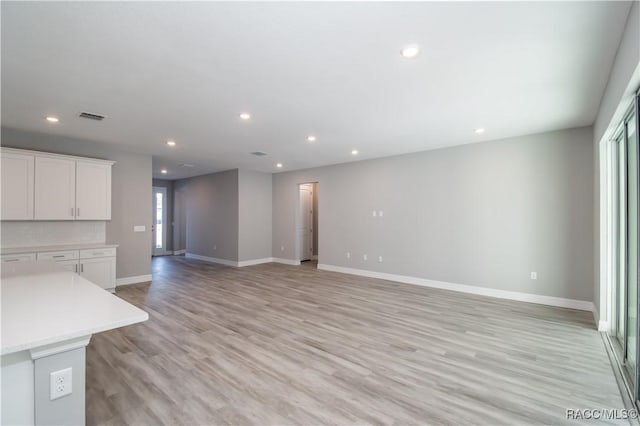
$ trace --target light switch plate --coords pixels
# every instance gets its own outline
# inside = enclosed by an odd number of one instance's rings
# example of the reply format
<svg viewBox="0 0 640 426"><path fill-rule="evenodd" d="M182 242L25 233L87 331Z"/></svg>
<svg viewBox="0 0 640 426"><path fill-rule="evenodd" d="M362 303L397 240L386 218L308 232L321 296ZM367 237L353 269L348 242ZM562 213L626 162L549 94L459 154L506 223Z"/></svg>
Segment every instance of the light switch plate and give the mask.
<svg viewBox="0 0 640 426"><path fill-rule="evenodd" d="M134 227L134 232L145 232L146 230L146 226L142 225L137 225L135 226Z"/></svg>

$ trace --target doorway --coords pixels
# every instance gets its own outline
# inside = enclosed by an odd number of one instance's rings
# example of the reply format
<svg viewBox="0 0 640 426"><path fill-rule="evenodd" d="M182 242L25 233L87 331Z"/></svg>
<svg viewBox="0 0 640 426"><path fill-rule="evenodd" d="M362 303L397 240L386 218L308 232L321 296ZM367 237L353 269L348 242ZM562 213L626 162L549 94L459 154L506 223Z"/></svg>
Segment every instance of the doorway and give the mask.
<svg viewBox="0 0 640 426"><path fill-rule="evenodd" d="M318 206L317 181L310 183L304 183L299 185L298 209L297 216L298 221L297 232L297 257L301 262L313 260L317 259L318 253Z"/></svg>
<svg viewBox="0 0 640 426"><path fill-rule="evenodd" d="M163 187L152 187L152 256L168 255L167 248L167 225L167 189Z"/></svg>

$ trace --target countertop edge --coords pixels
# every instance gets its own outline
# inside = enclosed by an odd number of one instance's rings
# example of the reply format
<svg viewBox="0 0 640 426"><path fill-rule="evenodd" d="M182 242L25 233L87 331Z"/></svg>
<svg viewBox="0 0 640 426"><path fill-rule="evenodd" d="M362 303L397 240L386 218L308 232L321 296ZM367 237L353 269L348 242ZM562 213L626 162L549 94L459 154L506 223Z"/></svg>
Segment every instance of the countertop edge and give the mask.
<svg viewBox="0 0 640 426"><path fill-rule="evenodd" d="M141 310L142 314L137 315L137 316L118 321L105 325L84 330L80 330L69 333L38 340L24 344L6 347L2 347L0 351L0 356L8 355L52 344L59 343L76 338L94 334L146 321L150 318L147 312Z"/></svg>

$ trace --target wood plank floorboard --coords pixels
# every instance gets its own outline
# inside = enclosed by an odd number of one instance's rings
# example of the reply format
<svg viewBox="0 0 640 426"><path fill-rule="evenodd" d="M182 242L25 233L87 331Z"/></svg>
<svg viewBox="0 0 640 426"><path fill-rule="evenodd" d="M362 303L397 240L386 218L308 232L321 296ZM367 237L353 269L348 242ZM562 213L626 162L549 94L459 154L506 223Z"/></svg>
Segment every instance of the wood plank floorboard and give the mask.
<svg viewBox="0 0 640 426"><path fill-rule="evenodd" d="M267 264L236 269L177 256L153 258L153 282L120 287L115 294L150 313L148 322L94 335L87 349L87 423L93 425L129 424L134 425L361 425L578 424L565 418L567 408L624 408L601 338L595 329L591 313L446 291L317 270L314 264L295 266ZM587 424L629 424L591 420Z"/></svg>

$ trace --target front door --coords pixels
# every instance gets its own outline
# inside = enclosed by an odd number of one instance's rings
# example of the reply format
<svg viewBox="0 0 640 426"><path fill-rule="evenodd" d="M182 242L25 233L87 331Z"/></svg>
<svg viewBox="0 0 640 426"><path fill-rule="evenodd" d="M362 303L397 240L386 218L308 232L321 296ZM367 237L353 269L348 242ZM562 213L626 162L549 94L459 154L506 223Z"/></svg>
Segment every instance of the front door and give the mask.
<svg viewBox="0 0 640 426"><path fill-rule="evenodd" d="M166 247L166 218L167 214L166 209L167 204L166 197L167 193L165 187L153 187L152 198L152 252L153 256L164 255L168 254Z"/></svg>

